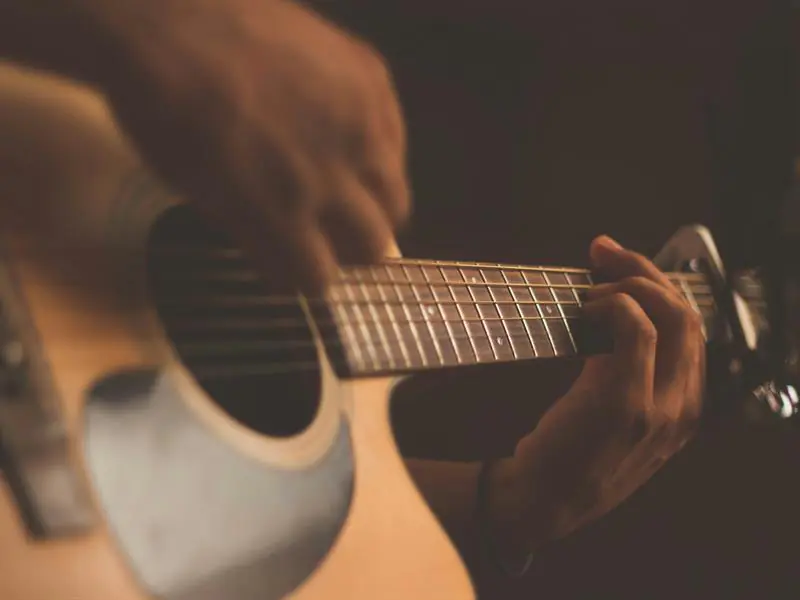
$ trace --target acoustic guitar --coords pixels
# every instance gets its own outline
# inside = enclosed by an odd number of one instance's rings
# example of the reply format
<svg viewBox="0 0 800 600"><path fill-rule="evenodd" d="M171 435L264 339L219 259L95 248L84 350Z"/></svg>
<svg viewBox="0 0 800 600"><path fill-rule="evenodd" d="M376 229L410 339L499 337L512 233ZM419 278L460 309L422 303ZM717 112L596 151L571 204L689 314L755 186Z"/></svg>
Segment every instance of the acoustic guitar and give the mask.
<svg viewBox="0 0 800 600"><path fill-rule="evenodd" d="M102 100L90 91L55 79L0 65L0 241L0 420L5 486L0 498L0 598L11 600L314 600L473 599L471 581L458 555L411 480L394 441L389 416L391 389L401 378L421 371L514 361L553 360L605 351L602 334L588 330L580 319L581 293L592 284L591 273L579 268L484 264L405 259L392 251L381 265L348 268L322 298L275 296L237 248L156 183L117 130ZM756 274L728 278L708 230L692 225L678 231L655 259L704 319L707 340L729 384L743 385L748 357L758 353L768 329L763 289ZM767 411L787 416L796 412L796 393L762 385L759 392Z"/></svg>

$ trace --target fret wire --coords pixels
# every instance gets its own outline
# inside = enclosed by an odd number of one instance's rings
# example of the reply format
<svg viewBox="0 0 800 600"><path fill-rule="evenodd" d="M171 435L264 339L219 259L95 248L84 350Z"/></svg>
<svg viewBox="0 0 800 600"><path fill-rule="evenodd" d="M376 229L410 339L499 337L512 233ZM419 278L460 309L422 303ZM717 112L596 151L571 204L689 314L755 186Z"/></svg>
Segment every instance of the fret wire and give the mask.
<svg viewBox="0 0 800 600"><path fill-rule="evenodd" d="M542 318L544 328L552 350L554 356L558 356L559 354L558 348L557 348L550 328L545 317L544 311L540 305L539 301L534 297L532 290L528 291L534 299L533 305L534 303L539 314ZM523 302L522 304L530 304L527 302Z"/></svg>
<svg viewBox="0 0 800 600"><path fill-rule="evenodd" d="M547 288L545 284L510 282L506 283L486 282L444 282L449 286L466 286L480 283L488 287L515 287L532 289ZM247 272L244 276L236 277L228 271L224 271L213 276L206 276L203 280L220 281L250 281L257 282L261 280L259 274ZM688 284L694 295L713 296L713 291L709 285L700 283L694 285ZM588 289L592 286L580 284L551 284L551 289ZM295 296L277 296L261 295L255 296L277 302L295 301ZM398 283L391 280L377 280L368 282L372 285L392 286ZM339 279L331 287L333 288L358 282L349 278ZM679 285L681 281L686 281L684 276L670 275L670 281L674 284ZM408 281L403 283L413 286L420 284L417 282ZM187 280L192 280L192 276L185 276ZM742 297L749 298L746 294ZM313 302L313 298L308 299Z"/></svg>
<svg viewBox="0 0 800 600"><path fill-rule="evenodd" d="M396 296L400 299L400 304L407 321L410 325L411 331L416 343L421 359L423 367L428 367L430 364L427 354L421 340L416 323L411 317L410 311L406 302L402 300L403 296L400 290L399 284L395 283L393 285Z"/></svg>
<svg viewBox="0 0 800 600"><path fill-rule="evenodd" d="M549 306L556 306L560 305L567 306L581 306L580 302L558 302L557 300L549 301L496 301L492 300L486 301L475 301L477 300L462 301L454 300L440 301L435 299L430 301L422 300L419 301L420 305L428 306L433 305L441 305L445 306L452 305L469 305L473 306L482 305L526 305ZM696 301L699 306L713 306L713 301L705 302ZM342 301L343 304L352 304L359 302ZM399 301L389 301L388 304L399 304Z"/></svg>
<svg viewBox="0 0 800 600"><path fill-rule="evenodd" d="M457 364L464 364L464 359L461 347L455 341L457 337L454 331L450 321L444 311L441 304L439 304L433 291L432 285L430 286L430 290L438 309L439 313L452 340L452 345L455 353ZM449 288L444 273L440 267L436 266L436 271L442 279L441 285L448 287L448 293L450 293ZM423 268L423 272L430 285L432 283L426 271Z"/></svg>
<svg viewBox="0 0 800 600"><path fill-rule="evenodd" d="M353 368L360 373L379 372L381 370L381 366L371 367L365 362ZM485 353L478 353L476 356L476 362L484 362L487 360L494 360L494 357L486 357ZM342 343L342 339L338 337L332 341L323 336L323 341L326 346L337 343ZM480 339L472 338L469 343L480 341L484 346L490 342L486 339ZM468 330L465 330L465 336L454 336L458 339L470 339ZM580 318L578 317L567 317L568 320L575 322ZM366 344L371 344L375 345L373 341L367 340ZM503 361L502 357L498 359L498 361ZM533 321L533 318L529 318L528 321ZM375 369L372 371L369 369Z"/></svg>
<svg viewBox="0 0 800 600"><path fill-rule="evenodd" d="M593 285L568 283L564 284L556 283L549 285L545 283L505 282L504 283L482 280L472 277L470 281L448 281L440 282L444 285L459 287L464 287L472 285L480 285L492 288L494 287L507 288L550 289L589 290ZM695 295L714 295L710 285L704 284L696 284L692 286L687 282ZM672 274L669 279L674 284L679 285L688 280L681 274ZM377 279L369 283L373 285L393 285L396 281ZM350 279L336 280L333 286L351 283ZM408 280L406 284L413 286L427 284L425 283ZM546 271L540 274L546 276ZM566 272L565 276L570 274Z"/></svg>
<svg viewBox="0 0 800 600"><path fill-rule="evenodd" d="M493 354L490 358L483 358L484 354L480 353L474 357L470 357L470 363L464 363L466 364L470 364L474 362L484 362L491 361L491 362L504 360L503 357L496 358ZM473 336L467 331L465 335L456 336L458 340L468 340L474 343L480 342L490 345L489 339L483 338L483 339ZM379 371L382 370L382 365L372 367L364 365L360 370L362 372L367 372L371 369ZM448 366L448 364L439 365L428 363L423 367L429 367ZM439 340L449 339L449 335L437 336ZM373 343L372 345L376 348L380 347ZM411 368L416 368L416 365L411 365ZM530 358L536 358L533 354Z"/></svg>
<svg viewBox="0 0 800 600"><path fill-rule="evenodd" d="M436 339L436 335L430 320L430 314L425 308L428 304L423 305L423 301L418 290L418 287L412 283L411 287L413 294L420 306L421 312L435 350L440 365L444 365L445 363L444 357L440 345ZM407 277L409 277L408 273L405 267L404 268Z"/></svg>
<svg viewBox="0 0 800 600"><path fill-rule="evenodd" d="M549 287L544 284L530 283L515 283L511 282L507 283L491 282L483 280L479 280L473 277L474 281L469 281L453 282L445 280L442 284L450 286L464 287L472 285L484 285L488 287L509 287L532 288L544 288ZM575 288L582 289L587 289L592 286L580 284L554 284L550 286L554 289L562 288L567 289ZM378 285L392 285L398 283L391 280L377 279L368 283ZM343 278L335 281L334 285L342 285L354 282L351 278ZM408 280L405 283L412 286L419 285L427 285L425 283Z"/></svg>
<svg viewBox="0 0 800 600"><path fill-rule="evenodd" d="M385 292L383 286L377 286L379 296L381 297L381 302L385 311L389 317L389 320L394 331L400 346L400 350L406 365L409 369L414 366L411 361L410 354L395 315L393 311L389 309L388 300Z"/></svg>
<svg viewBox="0 0 800 600"><path fill-rule="evenodd" d="M353 355L352 358L356 361L356 366L360 366L362 368L366 368L367 362L367 358L362 349L362 343L359 341L356 329L346 311L343 308L341 312L344 315L345 325L346 332L350 332L348 336L350 338L349 351L346 351L346 355ZM368 344L368 339L363 341Z"/></svg>
<svg viewBox="0 0 800 600"><path fill-rule="evenodd" d="M510 271L532 271L541 272L546 270L554 272L567 273L571 272L580 273L585 273L588 269L564 267L552 267L520 265L508 265L496 263L487 263L464 261L448 261L429 259L393 258L386 258L383 262L392 262L398 264L413 265L418 266L427 265L456 268L497 269L504 269Z"/></svg>
<svg viewBox="0 0 800 600"><path fill-rule="evenodd" d="M216 354L231 355L236 353L257 351L268 352L278 352L290 348L311 348L315 347L315 342L309 339L303 339L280 341L265 339L259 341L260 348L252 348L256 345L255 341L239 345L228 342L194 342L179 345L181 353L207 356ZM346 343L339 336L327 337L320 337L326 348L331 347L342 346ZM455 339L464 340L469 340L470 336L467 331L466 335L455 334ZM371 343L374 348L383 347L377 343L366 341L365 345ZM437 333L437 339L449 339L449 334L444 334L439 337ZM478 339L473 336L471 339Z"/></svg>
<svg viewBox="0 0 800 600"><path fill-rule="evenodd" d="M277 296L262 294L246 293L248 298L271 304L280 304L290 302L296 302L296 296ZM541 284L524 284L511 282L504 284L485 282L477 282L489 288L502 287L523 288L531 290L540 289L547 289L548 286ZM704 285L688 285L695 296L713 296L713 292L710 286ZM553 284L550 289L588 290L591 286L577 284L575 285ZM231 277L229 273L217 277L205 277L203 281L241 281L240 278ZM444 282L448 287L463 287L476 284L473 282ZM358 283L349 279L335 282L330 289ZM370 281L370 285L390 287L398 283L390 281ZM679 286L682 280L676 276L670 280L674 285ZM421 284L409 281L404 283L413 288ZM316 298L306 298L311 303L321 300ZM746 300L753 300L750 296L742 295ZM253 283L260 280L256 277L252 277ZM192 277L184 277L188 280L192 280Z"/></svg>
<svg viewBox="0 0 800 600"><path fill-rule="evenodd" d="M354 301L354 310L357 327L361 330L362 335L368 346L367 351L373 364L377 367L380 361L376 351L374 345L370 343L371 337L361 310L359 303L355 302L355 298L352 290L350 286L343 286L345 294L352 300Z"/></svg>
<svg viewBox="0 0 800 600"><path fill-rule="evenodd" d="M180 298L160 298L161 304L165 306L173 306L177 305L195 307L199 306L210 307L256 308L266 306L296 305L298 301L297 296L280 304L270 302L271 298L267 297L259 298L244 298L233 295L220 297L207 297L199 301L184 300ZM473 305L490 303L495 305L522 304L555 304L555 301L539 301L535 302L517 301L485 301L477 303L471 299L460 303ZM359 300L334 300L329 298L319 302L329 307L336 305L349 305L366 302ZM700 298L693 294L697 307L709 307L714 305L714 297ZM458 303L459 301L441 300L434 300L427 302L445 306ZM749 305L755 307L767 305L764 301L755 301L744 298ZM387 298L382 304L394 305L401 304L401 301ZM560 302L565 306L579 306L579 303L567 302ZM378 293L383 293L385 289L381 288ZM335 288L330 292L335 293Z"/></svg>
<svg viewBox="0 0 800 600"><path fill-rule="evenodd" d="M534 355L537 358L541 357L539 345L535 340L534 334L528 322L525 318L519 301L515 306L515 307L519 316L519 320L521 320L524 328L528 336L529 341L533 349ZM504 272L503 277L508 281L507 275Z"/></svg>
<svg viewBox="0 0 800 600"><path fill-rule="evenodd" d="M501 352L500 348L502 348L506 345L515 359L517 358L516 353L507 330L506 324L502 318L502 314L497 307L500 303L495 301L494 297L489 290L490 287L495 287L488 279L485 272L489 269L478 269L481 279L481 287L486 287L486 291L492 299L491 303L499 317L501 326L505 340L489 327L488 323L496 321L496 318L483 318L483 322L484 328L487 332L492 349L495 356L496 360L502 360ZM504 284L496 284L501 286Z"/></svg>
<svg viewBox="0 0 800 600"><path fill-rule="evenodd" d="M369 295L364 285L363 281L358 283L356 288L364 299L367 300L367 309L373 317L372 325L373 323L378 336L385 347L385 351L390 367L394 368L396 361L394 356L394 352L391 348L385 331L378 317L377 312L374 306L374 302L370 300Z"/></svg>
<svg viewBox="0 0 800 600"><path fill-rule="evenodd" d="M477 301L473 300L465 301L439 301L434 299L429 301L421 300L418 302L422 305L453 305L457 304L468 305L549 305L580 306L580 303L573 302L543 301L539 301L535 300L531 301L496 301L492 300L486 301ZM352 301L338 301L342 304L352 304L365 303L356 300ZM709 302L698 302L698 306L713 306L713 299ZM387 304L399 304L403 301L393 301L389 300Z"/></svg>
<svg viewBox="0 0 800 600"><path fill-rule="evenodd" d="M517 343L511 334L511 330L506 322L510 319L504 319L502 313L500 313L500 318L503 323L503 329L506 333L511 350L514 354L514 358L518 359L520 357L517 350ZM500 271L500 275L506 284L504 287L508 292L513 300L514 296L509 285L508 277L505 271ZM536 348L533 343L533 340L529 340L533 356L536 357ZM523 323L523 328L530 339L530 335ZM519 307L515 305L517 312L519 312Z"/></svg>
<svg viewBox="0 0 800 600"><path fill-rule="evenodd" d="M441 322L449 337L443 341L440 345L442 353L442 358L445 363L452 363L452 358L445 358L445 350L446 348L448 356L452 348L452 356L455 360L456 365L462 364L459 357L459 351L453 337L453 333L451 325L447 318L442 306L438 304L436 294L434 291L434 285L439 283L431 274L435 272L440 275L442 279L442 284L444 281L444 276L440 271L438 267L433 267L429 269L421 267L423 277L427 282L427 290L433 300L434 307L429 313L430 316L438 315L436 323L438 324L438 318L441 318ZM430 327L435 327L432 323Z"/></svg>
<svg viewBox="0 0 800 600"><path fill-rule="evenodd" d="M576 289L572 289L572 294L578 307L582 309L583 303ZM568 281L571 281L571 275L567 275ZM575 343L576 353L578 352L577 343ZM591 275L588 275L589 279L591 283ZM563 315L563 308L562 313Z"/></svg>
<svg viewBox="0 0 800 600"><path fill-rule="evenodd" d="M524 315L520 317L490 317L480 318L449 319L449 322L473 322L516 321L522 319L530 321L557 321L562 319L561 315L544 317L538 316L533 317ZM194 323L206 329L236 328L236 324L232 326L230 318L222 321L196 320L172 321L178 330L180 326L191 327ZM251 329L261 327L267 328L275 323L270 319L259 320L232 321L244 328ZM280 327L306 327L308 322L304 319L295 319L280 322ZM425 320L409 318L403 322L412 323L425 323ZM314 321L321 325L328 323L318 319ZM370 325L375 321L365 320L365 324ZM378 323L385 324L390 322L382 319ZM338 326L335 318L331 323ZM573 320L572 316L566 319Z"/></svg>
<svg viewBox="0 0 800 600"><path fill-rule="evenodd" d="M213 303L227 305L232 304L254 306L266 305L271 306L293 304L297 304L298 296L276 296L267 294L246 292L242 293L230 292L219 295L205 298ZM699 305L712 302L714 298L710 288L701 290L686 284ZM315 298L305 297L306 302L312 305L329 303L331 295L335 295L342 285L333 285L328 290L327 297ZM163 297L160 302L167 303L179 301L183 303L185 298L172 299L168 297ZM562 286L562 289L569 289L573 291L583 289L589 289L588 286ZM742 296L749 304L757 304L761 299L746 296ZM375 287L391 288L396 284L389 284ZM543 286L527 286L529 290L538 289ZM452 288L457 286L448 283L442 285ZM682 284L679 279L675 281L679 288Z"/></svg>
<svg viewBox="0 0 800 600"><path fill-rule="evenodd" d="M502 360L502 358L498 356L491 342L491 337L486 330L484 319L480 318L476 319L471 319L472 322L481 322L486 336L482 338L477 337L473 335L469 328L465 327L466 337L469 341L475 353L475 363L498 362ZM491 357L486 357L486 353L482 351L483 347L481 343L487 344Z"/></svg>
<svg viewBox="0 0 800 600"><path fill-rule="evenodd" d="M482 340L476 337L467 329L467 338L474 349L475 353L475 363L493 362L497 362L500 360L496 355L493 349L489 338L488 337ZM479 342L484 342L487 344L491 354L491 358L486 358L486 353L478 350L479 346Z"/></svg>
<svg viewBox="0 0 800 600"><path fill-rule="evenodd" d="M352 366L356 371L366 366L364 356L359 343L349 316L343 305L338 305L335 312L338 313L339 317L345 335L350 338L350 343L346 344L345 355L347 361L356 363ZM328 306L328 310L334 314L333 306ZM337 323L337 333L341 339L341 334ZM334 325L337 321L334 317ZM317 323L318 327L323 324Z"/></svg>
<svg viewBox="0 0 800 600"><path fill-rule="evenodd" d="M198 279L216 281L241 282L262 282L262 276L256 271L246 268L242 271L233 271L229 268L222 268L218 271L206 271L199 274L190 271L182 275L187 279ZM705 279L693 277L688 273L683 275L689 280L694 279L696 283L690 284L697 288L710 289ZM353 283L353 276L349 273L344 273L334 281L338 284ZM507 285L514 287L545 287L540 284L520 283L512 282ZM466 285L482 283L476 279L475 281L455 282L447 282L451 285ZM571 286L562 284L553 284L553 288L566 287L585 288L589 286L577 284ZM372 282L377 284L390 285L397 282L382 279ZM666 275L672 283L676 283L676 274L672 273ZM489 286L503 286L506 284L494 283L485 283ZM590 274L588 273L574 273L564 270L562 274ZM410 281L406 283L416 283ZM199 275L203 275L202 279Z"/></svg>
<svg viewBox="0 0 800 600"><path fill-rule="evenodd" d="M493 342L493 336L487 324L487 319L479 311L479 315L482 327L486 334L490 350L495 361L500 359L499 354ZM472 304L489 304L494 305L497 303L491 302L478 302L474 292L472 288L467 288L472 298L475 302ZM485 281L479 269L480 280L476 277L471 277L471 283L481 283ZM465 280L467 279L463 269L458 269Z"/></svg>
<svg viewBox="0 0 800 600"><path fill-rule="evenodd" d="M205 281L248 282L258 283L262 280L256 273L248 273L243 276L236 276L229 271L225 271L217 274L207 275L201 279ZM545 284L510 282L506 284L491 282L482 282L477 280L466 282L445 282L450 286L462 287L471 285L480 284L490 287L515 287L532 289L547 288ZM690 288L695 295L713 295L711 287L704 284L696 284ZM564 284L552 284L551 289L589 289L590 286L579 284L568 285ZM342 286L358 282L350 278L342 278L333 283L332 287ZM389 286L399 283L389 280L377 280L369 283L373 285L382 285ZM276 296L268 298L277 301L283 301L294 300L292 296L284 297ZM422 284L410 281L402 282L413 287ZM674 284L678 284L679 277L671 276L670 281ZM186 280L197 280L189 275L183 275Z"/></svg>
<svg viewBox="0 0 800 600"><path fill-rule="evenodd" d="M584 268L551 266L531 265L520 265L463 261L450 261L430 259L416 259L401 257L397 258L385 258L384 262L419 266L426 265L435 265L440 267L490 269L526 272L530 271L537 272L547 272L573 274L584 274L591 275L591 270ZM692 278L705 280L705 275L701 273L685 273ZM665 273L669 276L674 275L674 273Z"/></svg>
<svg viewBox="0 0 800 600"><path fill-rule="evenodd" d="M528 342L530 344L532 353L534 358L539 358L539 352L527 322L524 319L519 304L515 302L515 309L520 318L515 320L520 320L523 328L527 336ZM503 319L504 321L503 325L510 340L511 337L509 326L504 322L512 319ZM510 282L505 271L502 271L501 274L505 282L509 286L511 286L512 282ZM509 294L514 298L511 287L507 287ZM514 345L513 340L512 343L512 348Z"/></svg>
<svg viewBox="0 0 800 600"><path fill-rule="evenodd" d="M515 342L512 338L511 332L507 324L507 319L503 319L500 313L500 319L507 339L515 360L520 358ZM505 274L501 274L504 278L505 278Z"/></svg>
<svg viewBox="0 0 800 600"><path fill-rule="evenodd" d="M573 353L577 355L577 346L572 332L560 302L551 285L550 278L546 271L542 274L548 286L550 295L552 296L556 303L558 311L560 315L569 338ZM569 276L565 274L565 278Z"/></svg>
<svg viewBox="0 0 800 600"><path fill-rule="evenodd" d="M480 320L480 315L478 315L478 319L474 319L467 317L461 303L458 302L453 287L448 284L448 290L453 301L452 303L456 308L461 320L464 325L464 329L467 335L467 339L474 354L476 363L480 363L482 360L480 351L478 345L466 323ZM461 279L465 281L465 277L460 268L455 268L456 271ZM463 306L470 305L470 303L464 302Z"/></svg>
<svg viewBox="0 0 800 600"><path fill-rule="evenodd" d="M482 301L473 300L465 301L439 301L433 300L427 301L418 299L415 293L415 299L422 305L431 305L435 304L448 305L458 304L471 305L514 305L518 304L529 305L555 305L559 303L555 300L551 301L522 301L518 302L514 301L496 301L492 300ZM363 301L353 300L340 301L345 304L363 304ZM403 301L391 301L388 303L393 304L401 303ZM574 303L566 302L565 305L571 305Z"/></svg>

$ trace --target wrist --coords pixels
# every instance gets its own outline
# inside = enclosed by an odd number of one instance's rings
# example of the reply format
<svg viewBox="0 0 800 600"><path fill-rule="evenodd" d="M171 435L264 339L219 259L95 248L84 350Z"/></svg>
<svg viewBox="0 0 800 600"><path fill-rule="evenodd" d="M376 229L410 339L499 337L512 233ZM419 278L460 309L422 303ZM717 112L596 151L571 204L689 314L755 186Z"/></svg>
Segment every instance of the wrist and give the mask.
<svg viewBox="0 0 800 600"><path fill-rule="evenodd" d="M479 477L478 507L486 550L492 554L496 562L509 574L523 574L535 555L550 539L550 518L537 498L536 491L520 469L518 462L513 457L486 463Z"/></svg>

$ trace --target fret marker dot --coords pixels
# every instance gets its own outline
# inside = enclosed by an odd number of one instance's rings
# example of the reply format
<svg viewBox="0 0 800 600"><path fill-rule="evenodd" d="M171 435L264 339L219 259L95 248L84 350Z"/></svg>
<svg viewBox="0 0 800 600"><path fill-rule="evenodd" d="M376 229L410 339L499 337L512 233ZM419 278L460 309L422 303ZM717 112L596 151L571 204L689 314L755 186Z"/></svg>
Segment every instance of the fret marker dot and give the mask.
<svg viewBox="0 0 800 600"><path fill-rule="evenodd" d="M497 344L500 346L504 345L503 344L503 339L499 337L496 340Z"/></svg>
<svg viewBox="0 0 800 600"><path fill-rule="evenodd" d="M472 275L471 280L470 278L471 283L476 283L478 282L477 277L473 276Z"/></svg>
<svg viewBox="0 0 800 600"><path fill-rule="evenodd" d="M432 306L428 306L427 309L428 314L432 316L435 312L435 308Z"/></svg>

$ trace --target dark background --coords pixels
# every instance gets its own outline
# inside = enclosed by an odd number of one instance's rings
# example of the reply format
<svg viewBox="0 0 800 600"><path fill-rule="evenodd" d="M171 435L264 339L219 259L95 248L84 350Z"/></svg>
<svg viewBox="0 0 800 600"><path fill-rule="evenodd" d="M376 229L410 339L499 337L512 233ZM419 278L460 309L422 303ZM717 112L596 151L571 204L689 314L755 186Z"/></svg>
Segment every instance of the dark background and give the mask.
<svg viewBox="0 0 800 600"><path fill-rule="evenodd" d="M757 264L765 258L779 226L776 207L787 192L798 141L796 91L791 88L800 55L800 19L787 2L706 0L665 2L622 0L533 1L504 14L506 1L458 4L457 0L399 0L322 2L322 11L373 42L390 61L408 120L415 215L400 244L406 256L522 263L584 265L589 241L603 232L647 254L653 254L677 227L693 221L712 226L729 265ZM551 549L523 582L489 581L481 596L488 598L800 598L800 583L794 575L800 555L800 435L780 428L729 426L705 434L628 503L607 518ZM419 377L405 385L395 401L395 426L403 451L412 456L471 459L506 453L569 384L576 366L532 364Z"/></svg>

